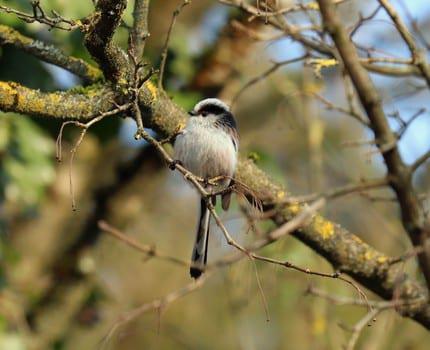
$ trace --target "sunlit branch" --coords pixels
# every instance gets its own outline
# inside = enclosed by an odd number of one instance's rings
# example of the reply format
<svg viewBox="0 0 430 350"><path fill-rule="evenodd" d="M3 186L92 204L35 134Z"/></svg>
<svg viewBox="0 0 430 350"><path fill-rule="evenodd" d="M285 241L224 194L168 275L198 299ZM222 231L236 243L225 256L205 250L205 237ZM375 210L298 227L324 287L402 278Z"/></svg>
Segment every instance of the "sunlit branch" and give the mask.
<svg viewBox="0 0 430 350"><path fill-rule="evenodd" d="M52 45L24 36L17 31L9 27L0 24L0 46L5 45L11 45L44 61L65 69L75 74L83 79L86 83L93 83L102 78L102 74L100 70L81 59L66 55L64 52Z"/></svg>

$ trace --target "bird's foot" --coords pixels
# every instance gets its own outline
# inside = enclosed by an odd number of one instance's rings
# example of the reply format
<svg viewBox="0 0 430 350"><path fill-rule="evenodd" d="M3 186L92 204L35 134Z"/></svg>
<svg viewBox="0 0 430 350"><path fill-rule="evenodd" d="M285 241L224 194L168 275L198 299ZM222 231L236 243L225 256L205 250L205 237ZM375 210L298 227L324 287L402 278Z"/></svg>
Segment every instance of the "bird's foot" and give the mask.
<svg viewBox="0 0 430 350"><path fill-rule="evenodd" d="M169 166L169 169L173 171L174 170L177 168L177 165L181 165L181 166L183 165L181 161L177 159L175 159L171 161L168 166Z"/></svg>

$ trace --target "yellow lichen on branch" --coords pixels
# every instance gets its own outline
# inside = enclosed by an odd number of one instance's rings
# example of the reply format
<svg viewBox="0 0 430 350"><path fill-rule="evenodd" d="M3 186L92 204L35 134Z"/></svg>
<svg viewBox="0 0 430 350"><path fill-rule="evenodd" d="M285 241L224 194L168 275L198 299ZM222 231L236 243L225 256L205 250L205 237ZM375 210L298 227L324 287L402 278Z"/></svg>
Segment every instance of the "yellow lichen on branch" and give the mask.
<svg viewBox="0 0 430 350"><path fill-rule="evenodd" d="M16 89L14 87L11 83L7 83L3 82L0 81L0 106L4 106L4 109L2 108L4 110L8 110L13 107L17 93Z"/></svg>
<svg viewBox="0 0 430 350"><path fill-rule="evenodd" d="M312 224L313 227L316 232L321 235L321 237L325 240L330 238L334 233L334 227L333 223L325 219L321 216L319 215L315 215Z"/></svg>
<svg viewBox="0 0 430 350"><path fill-rule="evenodd" d="M0 110L7 112L14 112L24 114L49 117L53 118L66 119L70 118L82 120L90 119L100 113L107 110L113 105L109 98L110 94L104 89L97 90L96 94L90 93L86 94L82 94L71 92L59 92L47 93L25 87L15 82L0 82Z"/></svg>
<svg viewBox="0 0 430 350"><path fill-rule="evenodd" d="M154 101L155 100L157 99L158 92L157 94L158 90L154 83L149 80L145 83L145 85L150 92Z"/></svg>
<svg viewBox="0 0 430 350"><path fill-rule="evenodd" d="M291 213L295 215L297 215L302 209L303 208L299 205L301 204L296 203L292 203L288 208Z"/></svg>
<svg viewBox="0 0 430 350"><path fill-rule="evenodd" d="M10 27L0 24L0 45L11 45L44 61L58 66L63 68L82 78L86 82L95 82L103 78L102 72L97 68L88 63L82 59L66 55L63 51L54 46L32 38L23 35L14 29Z"/></svg>
<svg viewBox="0 0 430 350"><path fill-rule="evenodd" d="M27 45L31 44L33 40L23 35L9 26L1 25L0 26L0 43L3 44L11 44L17 42L22 44L23 45Z"/></svg>

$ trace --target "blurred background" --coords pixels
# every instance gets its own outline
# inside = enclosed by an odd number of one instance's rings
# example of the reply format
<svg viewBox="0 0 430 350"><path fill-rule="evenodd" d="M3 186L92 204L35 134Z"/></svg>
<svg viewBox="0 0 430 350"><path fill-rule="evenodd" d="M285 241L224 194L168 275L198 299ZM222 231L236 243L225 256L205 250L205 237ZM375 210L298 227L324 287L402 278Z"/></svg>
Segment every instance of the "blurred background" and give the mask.
<svg viewBox="0 0 430 350"><path fill-rule="evenodd" d="M333 295L357 297L356 291L342 281L319 278L261 263L257 266L270 317L267 321L252 263L247 259L216 271L201 288L160 310L151 311L122 327L105 343L101 342L121 313L161 297L190 283L188 268L154 258L150 259L97 229L97 220L104 220L141 243L153 245L168 255L187 260L190 256L195 231L198 199L196 193L179 177L171 173L152 148L134 140L135 124L131 119L107 118L90 129L78 150L72 170L77 208L72 212L69 188L69 155L80 131L73 126L66 127L63 142L63 163L55 160L55 143L61 124L57 121L0 113L0 349L95 349L103 344L112 349L342 349L352 335L349 330L367 311L361 306L335 306L323 298L305 295L310 285ZM275 179L284 184L292 195L308 194L383 175L385 171L381 158L372 145L361 143L373 136L357 121L334 110L327 110L315 93L343 107L347 104L342 75L337 67L318 68L302 61L281 68L237 95L247 83L278 62L304 55L303 48L262 23L216 1L195 0L181 12L170 41L165 87L172 100L188 110L202 97L219 96L232 104L238 122L241 155L250 156ZM370 194L346 196L329 202L321 212L387 255L398 256L412 248L400 223L397 203L389 190L377 190ZM389 77L371 74L380 91L393 129L400 129L398 115L407 120L423 110L406 131L400 143L401 153L409 163L430 148L429 93L423 82L411 77ZM17 82L43 91L66 90L81 84L79 78L9 46L0 48L0 80ZM389 309L362 333L357 349L429 349L430 334L419 325ZM0 24L9 25L26 35L54 44L68 54L91 61L80 32L52 31L40 24L27 24L14 16L0 12ZM356 42L399 57L408 57L408 50L382 10L356 32ZM151 1L149 16L150 37L146 43L145 58L157 68L172 14L181 1ZM319 271L332 272L331 266L314 252L290 236L264 249L263 254ZM252 240L259 231L271 228L271 223L262 221L252 230L235 200L232 209L220 215L231 233L241 242ZM405 21L413 18L426 36L430 24L430 7L427 0L392 0ZM46 11L53 9L68 18L83 18L93 11L93 1L44 0L40 3ZM376 9L376 1L351 1L339 7L345 24L354 25L360 14L368 15ZM220 232L213 224L209 259L214 260L230 252ZM422 167L414 180L428 208L430 170L428 165ZM123 25L116 33L116 41L125 49L132 18L133 1L129 1ZM306 25L319 20L318 12L288 14L293 24ZM11 0L0 4L27 11L32 10L26 0ZM412 259L404 263L404 269L420 280L415 263ZM370 300L378 298L370 292L365 291ZM294 2L278 0L284 7Z"/></svg>

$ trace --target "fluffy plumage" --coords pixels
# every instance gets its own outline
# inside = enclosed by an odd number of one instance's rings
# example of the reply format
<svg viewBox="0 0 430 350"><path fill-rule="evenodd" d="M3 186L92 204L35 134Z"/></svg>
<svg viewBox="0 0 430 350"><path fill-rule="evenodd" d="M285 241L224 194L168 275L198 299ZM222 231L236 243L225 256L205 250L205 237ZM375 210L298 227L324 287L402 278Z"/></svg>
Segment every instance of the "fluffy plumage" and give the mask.
<svg viewBox="0 0 430 350"><path fill-rule="evenodd" d="M218 176L226 176L226 179L215 188L206 188L210 190L219 190L228 186L235 171L237 162L238 138L235 120L227 104L218 99L211 98L200 101L190 113L190 117L185 127L177 137L174 145L175 159L179 160L187 169L197 176L208 179ZM207 248L209 232L210 216L205 200L201 199L200 215L195 243L192 256L192 265L189 271L192 277L197 278L201 275L207 260ZM223 208L228 207L229 194L223 200ZM211 202L215 203L215 198L211 198Z"/></svg>

